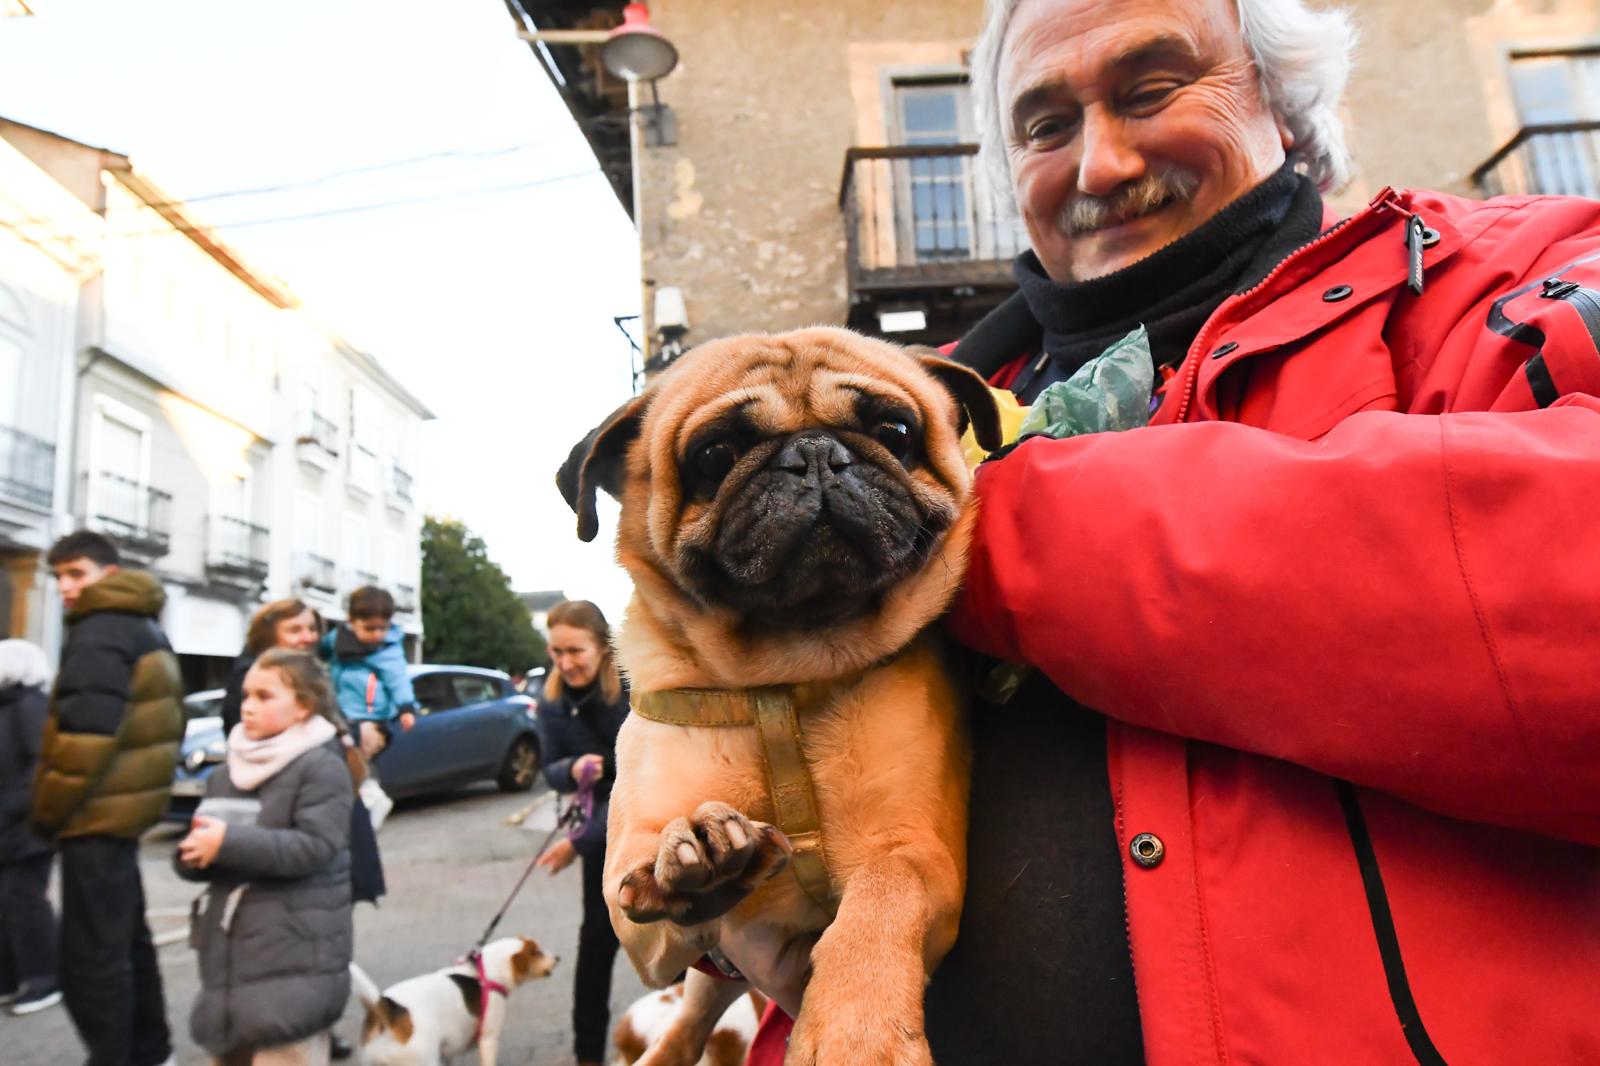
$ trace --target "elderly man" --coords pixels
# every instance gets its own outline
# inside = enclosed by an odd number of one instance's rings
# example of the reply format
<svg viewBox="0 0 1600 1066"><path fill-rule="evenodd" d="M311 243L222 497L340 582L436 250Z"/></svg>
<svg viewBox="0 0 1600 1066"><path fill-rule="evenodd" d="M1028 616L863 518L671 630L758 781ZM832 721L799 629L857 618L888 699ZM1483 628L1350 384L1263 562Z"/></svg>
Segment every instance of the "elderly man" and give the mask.
<svg viewBox="0 0 1600 1066"><path fill-rule="evenodd" d="M1540 197L1484 202L1390 189L1337 225L1319 199L1349 168L1336 112L1353 40L1345 18L1288 0L991 0L972 71L985 155L1014 194L1033 248L1016 263L1021 292L962 339L954 354L1030 400L1142 323L1159 371L1150 428L1027 443L979 468L980 528L954 632L981 652L1038 668L1004 706L977 707L969 886L960 939L929 988L926 1023L939 1063L1600 1063L1600 520L1600 266L1600 203ZM795 967L735 959L793 1005ZM769 1026L751 1062L776 1062L782 1039Z"/></svg>

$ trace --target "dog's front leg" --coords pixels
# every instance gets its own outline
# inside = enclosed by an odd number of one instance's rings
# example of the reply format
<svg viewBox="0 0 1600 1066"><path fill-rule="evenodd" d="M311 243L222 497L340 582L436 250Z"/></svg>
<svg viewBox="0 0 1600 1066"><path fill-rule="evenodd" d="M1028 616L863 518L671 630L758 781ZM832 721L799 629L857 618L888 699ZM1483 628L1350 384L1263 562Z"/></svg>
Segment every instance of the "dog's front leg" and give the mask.
<svg viewBox="0 0 1600 1066"><path fill-rule="evenodd" d="M927 977L953 944L959 921L962 880L955 859L934 841L923 846L900 848L855 870L843 890L838 914L812 950L812 971L785 1060L787 1066L836 1066L869 1062L886 1066L930 1066L933 1062L924 1031L923 1001Z"/></svg>
<svg viewBox="0 0 1600 1066"><path fill-rule="evenodd" d="M684 993L672 1022L660 1039L648 1049L634 1066L694 1066L704 1055L707 1043L725 1011L750 989L746 981L714 978L692 967L685 978Z"/></svg>

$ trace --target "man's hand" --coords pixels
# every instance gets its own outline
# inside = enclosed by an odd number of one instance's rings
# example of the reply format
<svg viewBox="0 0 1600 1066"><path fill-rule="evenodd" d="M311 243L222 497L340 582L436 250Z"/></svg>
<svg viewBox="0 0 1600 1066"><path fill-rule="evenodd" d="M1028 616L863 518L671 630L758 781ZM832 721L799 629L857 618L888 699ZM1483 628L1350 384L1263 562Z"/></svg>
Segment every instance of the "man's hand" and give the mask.
<svg viewBox="0 0 1600 1066"><path fill-rule="evenodd" d="M604 773L604 761L602 755L590 753L577 757L572 765L571 772L574 779L580 786L589 784L596 780Z"/></svg>
<svg viewBox="0 0 1600 1066"><path fill-rule="evenodd" d="M538 858L536 865L546 869L552 875L564 869L572 863L577 856L576 848L568 837L562 837L553 844Z"/></svg>
<svg viewBox="0 0 1600 1066"><path fill-rule="evenodd" d="M190 832L178 845L179 855L184 864L197 869L205 869L214 861L225 836L227 827L225 822L205 816L195 816Z"/></svg>
<svg viewBox="0 0 1600 1066"><path fill-rule="evenodd" d="M415 724L416 718L414 713L408 711L401 714L398 719L401 729L408 732L412 729Z"/></svg>

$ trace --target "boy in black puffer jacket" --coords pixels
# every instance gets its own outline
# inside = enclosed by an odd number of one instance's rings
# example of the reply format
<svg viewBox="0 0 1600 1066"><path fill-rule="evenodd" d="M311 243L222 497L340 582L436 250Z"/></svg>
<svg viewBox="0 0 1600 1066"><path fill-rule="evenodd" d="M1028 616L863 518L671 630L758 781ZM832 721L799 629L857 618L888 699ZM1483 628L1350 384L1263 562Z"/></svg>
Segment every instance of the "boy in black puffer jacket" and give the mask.
<svg viewBox="0 0 1600 1066"><path fill-rule="evenodd" d="M160 819L167 806L172 775L183 737L182 684L178 664L156 621L167 598L161 583L145 572L121 569L114 544L96 532L78 531L60 539L47 554L66 608L68 631L42 743L30 817L37 832L56 841L61 855L62 915L58 974L68 1012L89 1053L88 1066L151 1066L168 1061L172 1053L159 968L145 916L145 900L138 864L138 837Z"/></svg>

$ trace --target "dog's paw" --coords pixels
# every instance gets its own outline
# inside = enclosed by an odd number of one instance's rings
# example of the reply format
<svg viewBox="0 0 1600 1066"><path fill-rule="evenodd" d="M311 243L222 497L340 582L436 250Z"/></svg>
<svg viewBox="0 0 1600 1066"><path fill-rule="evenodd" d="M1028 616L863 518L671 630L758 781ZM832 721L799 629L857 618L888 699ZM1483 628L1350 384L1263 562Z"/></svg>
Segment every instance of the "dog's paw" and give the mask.
<svg viewBox="0 0 1600 1066"><path fill-rule="evenodd" d="M872 1016L870 1010L858 1012L860 1024L853 1024L850 1016L820 1018L818 1012L803 1008L790 1037L784 1059L785 1066L852 1066L858 1062L886 1066L935 1066L927 1040L921 1031L911 1031L889 1024L880 1016Z"/></svg>
<svg viewBox="0 0 1600 1066"><path fill-rule="evenodd" d="M726 803L708 802L697 808L692 817L675 819L663 829L655 860L641 864L622 878L617 896L618 905L629 919L640 924L666 919L683 926L702 924L724 915L749 893L785 868L793 851L785 835L771 825L752 821Z"/></svg>

